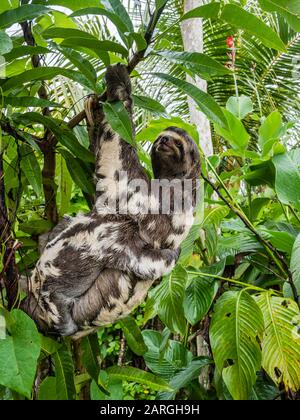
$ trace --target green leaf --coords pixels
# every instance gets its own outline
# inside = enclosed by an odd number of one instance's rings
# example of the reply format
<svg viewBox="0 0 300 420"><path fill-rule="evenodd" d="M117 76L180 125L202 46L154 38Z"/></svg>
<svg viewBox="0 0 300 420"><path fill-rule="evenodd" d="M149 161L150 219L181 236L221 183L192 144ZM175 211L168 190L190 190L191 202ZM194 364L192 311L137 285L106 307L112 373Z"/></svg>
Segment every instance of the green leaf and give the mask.
<svg viewBox="0 0 300 420"><path fill-rule="evenodd" d="M68 170L73 180L79 187L83 191L93 196L95 192L95 188L91 178L87 173L86 169L83 165L83 162L79 159L74 157L68 152L66 150L60 149L60 152L63 156L66 162Z"/></svg>
<svg viewBox="0 0 300 420"><path fill-rule="evenodd" d="M265 326L264 334L262 344L262 366L277 386L283 383L286 390L290 389L296 392L300 389L300 338L299 334L300 320L300 316L299 309L296 303L290 299L272 296L270 292L265 292L258 297L257 302L263 314Z"/></svg>
<svg viewBox="0 0 300 420"><path fill-rule="evenodd" d="M52 131L61 144L69 150L76 156L84 161L94 163L94 155L88 150L80 144L77 138L71 129L67 125L64 121L55 119L51 117L45 116L35 112L29 112L23 114L17 115L14 119L20 123L27 125L33 123L38 123L43 125Z"/></svg>
<svg viewBox="0 0 300 420"><path fill-rule="evenodd" d="M191 280L189 281L189 285L186 290L183 304L185 316L189 322L193 325L202 320L209 310L217 293L219 286L218 282L214 279L210 277L205 277L205 275L198 275L196 274L191 276ZM201 272L221 276L224 270L225 262L224 260L212 266L201 269Z"/></svg>
<svg viewBox="0 0 300 420"><path fill-rule="evenodd" d="M175 399L176 395L176 392L190 384L193 381L198 378L203 368L211 364L211 359L204 357L198 357L191 361L188 366L183 368L176 373L170 381L169 384L172 388L176 390L176 391L168 394L164 393L160 395L160 399Z"/></svg>
<svg viewBox="0 0 300 420"><path fill-rule="evenodd" d="M59 75L61 75L73 80L86 87L93 90L94 86L88 79L80 73L76 71L62 68L58 67L41 67L28 70L16 76L12 77L3 83L2 88L5 93L19 86L23 86L25 83L30 82L45 80L50 80Z"/></svg>
<svg viewBox="0 0 300 420"><path fill-rule="evenodd" d="M296 0L259 0L259 3L262 9L269 12L277 12L283 16L287 21L294 31L300 32L300 11L299 2Z"/></svg>
<svg viewBox="0 0 300 420"><path fill-rule="evenodd" d="M92 15L98 15L105 16L113 23L114 23L118 30L119 30L124 33L128 32L128 28L126 24L123 21L121 17L113 12L110 11L103 8L97 7L89 7L91 8L87 8L81 9L71 14L70 17L74 17Z"/></svg>
<svg viewBox="0 0 300 420"><path fill-rule="evenodd" d="M163 278L162 282L151 293L151 297L154 297L158 310L158 314L160 318L171 331L185 335L186 323L183 310L183 303L185 287L187 275L186 271L181 266L177 266L172 272L171 274Z"/></svg>
<svg viewBox="0 0 300 420"><path fill-rule="evenodd" d="M243 124L235 115L223 108L223 112L226 118L227 122L227 127L226 129L215 124L215 128L217 133L226 139L234 149L239 149L237 150L245 151L248 145L250 137Z"/></svg>
<svg viewBox="0 0 300 420"><path fill-rule="evenodd" d="M136 323L136 322L132 317L128 316L119 321L125 336L128 345L133 352L138 355L141 356L148 350L144 342L144 340L140 330Z"/></svg>
<svg viewBox="0 0 300 420"><path fill-rule="evenodd" d="M207 116L209 120L216 123L222 127L226 127L227 125L226 120L222 112L222 110L219 106L215 101L212 96L203 91L199 89L195 86L185 81L176 78L170 75L161 73L153 73L153 75L159 77L159 78L175 85L178 89L182 91L192 98L196 103L201 111Z"/></svg>
<svg viewBox="0 0 300 420"><path fill-rule="evenodd" d="M237 98L236 96L233 96L229 98L226 104L226 109L234 115L239 119L241 120L247 116L247 115L253 111L253 104L251 98L248 97L244 95L242 95Z"/></svg>
<svg viewBox="0 0 300 420"><path fill-rule="evenodd" d="M106 9L111 11L115 13L115 15L119 16L120 18L126 26L128 32L134 32L134 27L130 17L128 13L121 0L102 0L102 3Z"/></svg>
<svg viewBox="0 0 300 420"><path fill-rule="evenodd" d="M11 39L4 31L0 31L0 55L3 55L10 52L13 48L13 43Z"/></svg>
<svg viewBox="0 0 300 420"><path fill-rule="evenodd" d="M110 103L106 102L103 106L103 110L105 114L106 118L112 129L120 135L122 139L123 139L130 144L134 145L133 131L131 119L122 102L118 101L119 102Z"/></svg>
<svg viewBox="0 0 300 420"><path fill-rule="evenodd" d="M112 366L106 370L110 377L125 381L139 383L147 386L153 390L160 391L172 391L172 389L163 379L159 378L152 374L136 368L132 367L124 367Z"/></svg>
<svg viewBox="0 0 300 420"><path fill-rule="evenodd" d="M138 107L146 110L151 112L155 114L165 114L166 112L165 107L162 105L157 101L149 97L138 95L132 95L134 101L134 105Z"/></svg>
<svg viewBox="0 0 300 420"><path fill-rule="evenodd" d="M79 53L69 48L65 48L61 46L57 45L57 49L72 63L76 66L79 71L94 85L94 89L96 90L96 86L97 74L92 64Z"/></svg>
<svg viewBox="0 0 300 420"><path fill-rule="evenodd" d="M46 377L39 387L38 400L56 400L56 378L54 377Z"/></svg>
<svg viewBox="0 0 300 420"><path fill-rule="evenodd" d="M195 8L182 16L181 20L185 20L193 18L198 18L213 19L217 18L219 13L221 3L217 2L212 2L212 3Z"/></svg>
<svg viewBox="0 0 300 420"><path fill-rule="evenodd" d="M145 51L146 50L148 45L144 37L141 33L134 32L129 34L129 38L135 42L137 48L137 52Z"/></svg>
<svg viewBox="0 0 300 420"><path fill-rule="evenodd" d="M32 20L37 17L41 15L49 13L50 9L41 5L27 4L29 5L24 5L14 9L8 10L0 14L0 28L5 28L10 26L16 23L19 23L28 20Z"/></svg>
<svg viewBox="0 0 300 420"><path fill-rule="evenodd" d="M42 195L43 188L42 183L42 175L41 171L40 166L36 157L33 149L29 146L24 144L20 146L20 151L22 158L20 164L21 168L27 179L29 183L33 188L38 198Z"/></svg>
<svg viewBox="0 0 300 420"><path fill-rule="evenodd" d="M291 257L290 266L290 270L292 274L292 278L297 291L299 298L300 296L300 234L299 234L296 239L293 246ZM293 294L290 286L288 282L287 281L284 285L284 296L293 298Z"/></svg>
<svg viewBox="0 0 300 420"><path fill-rule="evenodd" d="M51 38L52 39L56 39L75 38L80 38L80 39L84 38L89 39L96 41L98 39L88 32L73 28L57 27L51 27L49 28L48 28L44 31L42 33L43 38L47 39Z"/></svg>
<svg viewBox="0 0 300 420"><path fill-rule="evenodd" d="M45 353L46 356L49 356L55 353L61 348L61 344L54 340L44 336L41 334L40 333L41 343L41 349L43 353Z"/></svg>
<svg viewBox="0 0 300 420"><path fill-rule="evenodd" d="M19 96L21 97L13 96L6 96L8 97L3 97L4 106L10 105L14 107L25 107L23 108L32 107L42 107L40 108L49 107L61 107L63 106L59 104L48 100L29 96Z"/></svg>
<svg viewBox="0 0 300 420"><path fill-rule="evenodd" d="M74 379L74 367L72 358L71 354L65 345L54 354L55 369L56 383L56 400L76 400L76 393Z"/></svg>
<svg viewBox="0 0 300 420"><path fill-rule="evenodd" d="M91 378L96 382L98 387L100 391L107 395L108 395L107 388L101 380L100 371L100 353L101 353L98 340L97 334L92 334L83 338L80 343L80 347L82 351L81 361L83 365L86 369Z"/></svg>
<svg viewBox="0 0 300 420"><path fill-rule="evenodd" d="M36 372L37 362L40 352L40 337L34 322L21 310L14 310L5 316L9 334L4 339L0 339L0 384L5 386L28 398L31 397L32 388Z"/></svg>
<svg viewBox="0 0 300 420"><path fill-rule="evenodd" d="M233 398L237 400L247 399L251 392L252 388L256 381L256 373L260 370L261 364L261 351L257 339L261 338L264 327L262 314L258 306L252 297L244 290L237 292L231 291L225 292L217 302L215 306L210 329L210 340L216 366Z"/></svg>
<svg viewBox="0 0 300 420"><path fill-rule="evenodd" d="M209 80L210 76L219 75L230 74L231 72L224 66L212 58L205 54L194 52L188 53L190 52L164 51L158 51L156 54L170 61L175 63L184 65L187 69L191 70L195 74L197 74L202 77Z"/></svg>
<svg viewBox="0 0 300 420"><path fill-rule="evenodd" d="M9 62L15 59L28 55L33 56L31 55L38 54L46 54L50 52L50 50L46 48L38 46L26 46L22 45L21 47L16 47L12 49L9 53L4 54L5 59L8 63Z"/></svg>
<svg viewBox="0 0 300 420"><path fill-rule="evenodd" d="M57 185L58 185L56 201L57 201L58 213L62 217L67 213L70 206L70 202L71 198L73 184L72 179L67 169L66 163L63 157L58 153L56 160L56 169Z"/></svg>
<svg viewBox="0 0 300 420"><path fill-rule="evenodd" d="M147 366L154 374L169 382L174 376L177 373L183 368L187 367L191 362L193 358L193 354L185 348L183 344L174 340L167 340L167 346L164 345L164 337L160 332L152 330L144 330L142 334L146 343L148 350L144 355L144 359Z"/></svg>
<svg viewBox="0 0 300 420"><path fill-rule="evenodd" d="M287 204L293 204L300 207L300 172L299 168L300 162L300 148L289 151L290 152L274 156L272 160L273 164L274 164L276 173L275 178L275 189L279 199L282 203Z"/></svg>
<svg viewBox="0 0 300 420"><path fill-rule="evenodd" d="M121 45L113 41L107 41L109 40L102 41L86 38L71 37L73 38L67 38L60 44L63 46L75 48L82 47L87 48L93 51L98 54L101 59L102 57L102 52L113 52L121 54L126 59L128 55L128 50Z"/></svg>
<svg viewBox="0 0 300 420"><path fill-rule="evenodd" d="M47 1L47 4L52 5L56 5L71 9L72 10L76 10L80 9L84 7L94 7L99 6L99 0L36 0L34 1L41 2Z"/></svg>
<svg viewBox="0 0 300 420"><path fill-rule="evenodd" d="M274 111L264 120L259 130L259 136L258 143L262 150L262 157L266 156L270 151L275 143L279 140L282 134L284 127L281 114L277 111Z"/></svg>
<svg viewBox="0 0 300 420"><path fill-rule="evenodd" d="M249 12L234 4L226 4L223 9L221 16L221 19L237 28L245 31L259 39L263 44L270 48L280 51L286 51L286 47L280 37L267 25L253 14Z"/></svg>

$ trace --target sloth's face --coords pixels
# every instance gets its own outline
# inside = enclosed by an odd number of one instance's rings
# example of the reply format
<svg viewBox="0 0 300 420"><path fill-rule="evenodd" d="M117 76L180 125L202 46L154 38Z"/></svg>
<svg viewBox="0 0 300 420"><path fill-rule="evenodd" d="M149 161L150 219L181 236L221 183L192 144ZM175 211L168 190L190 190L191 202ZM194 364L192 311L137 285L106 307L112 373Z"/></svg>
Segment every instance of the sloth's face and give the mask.
<svg viewBox="0 0 300 420"><path fill-rule="evenodd" d="M194 179L200 176L200 155L196 144L192 138L183 130L177 127L170 127L161 133L153 145L151 153L152 166L155 178L164 178L169 179L180 178L178 179L187 178Z"/></svg>

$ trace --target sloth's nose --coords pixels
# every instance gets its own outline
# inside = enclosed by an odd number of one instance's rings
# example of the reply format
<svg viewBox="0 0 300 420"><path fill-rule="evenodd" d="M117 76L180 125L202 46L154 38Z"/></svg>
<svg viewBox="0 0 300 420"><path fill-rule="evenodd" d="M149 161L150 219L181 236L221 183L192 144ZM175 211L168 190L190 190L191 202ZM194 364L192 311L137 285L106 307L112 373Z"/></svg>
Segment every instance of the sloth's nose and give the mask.
<svg viewBox="0 0 300 420"><path fill-rule="evenodd" d="M172 138L168 136L165 136L161 138L161 144L168 146L171 146L172 144Z"/></svg>

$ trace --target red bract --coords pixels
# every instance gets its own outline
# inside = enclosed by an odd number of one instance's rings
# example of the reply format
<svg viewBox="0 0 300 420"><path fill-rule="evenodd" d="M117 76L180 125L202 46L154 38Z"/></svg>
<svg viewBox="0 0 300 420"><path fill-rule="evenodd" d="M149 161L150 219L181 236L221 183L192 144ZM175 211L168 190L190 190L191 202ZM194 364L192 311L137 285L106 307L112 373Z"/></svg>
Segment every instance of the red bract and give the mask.
<svg viewBox="0 0 300 420"><path fill-rule="evenodd" d="M227 36L226 43L229 49L230 48L234 48L234 38L233 36L229 36L228 38Z"/></svg>

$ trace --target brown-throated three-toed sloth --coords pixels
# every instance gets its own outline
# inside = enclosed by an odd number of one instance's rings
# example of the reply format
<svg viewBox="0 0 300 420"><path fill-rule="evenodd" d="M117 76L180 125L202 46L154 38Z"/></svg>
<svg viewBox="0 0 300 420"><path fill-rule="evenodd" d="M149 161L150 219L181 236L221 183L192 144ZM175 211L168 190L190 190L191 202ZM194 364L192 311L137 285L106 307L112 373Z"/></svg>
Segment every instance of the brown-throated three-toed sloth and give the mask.
<svg viewBox="0 0 300 420"><path fill-rule="evenodd" d="M114 132L106 120L101 105L92 96L86 106L89 124L89 135L92 140L92 148L96 156L96 196L94 208L90 213L64 219L52 232L52 237L45 247L31 277L28 295L22 305L23 309L35 320L42 331L78 337L87 333L99 326L114 322L118 319L129 314L133 308L142 302L153 281L170 272L174 267L179 256L179 246L186 236L192 223L196 194L196 182L200 173L200 158L196 144L185 131L171 126L160 134L152 147L151 156L154 175L156 179L175 181L181 186L188 180L192 180L192 197L179 211L175 211L176 187L171 188L169 212L164 213L163 208L164 193L160 189L157 195L149 194L151 182L139 161L135 148ZM126 67L122 65L109 67L106 76L108 102L122 101L132 118L131 82ZM156 211L145 211L145 201L154 205ZM126 212L121 211L120 203L123 198L127 202ZM144 188L137 187L136 180L149 187L148 193ZM116 203L116 211L112 209L108 201ZM183 194L179 201L181 205L186 198Z"/></svg>

